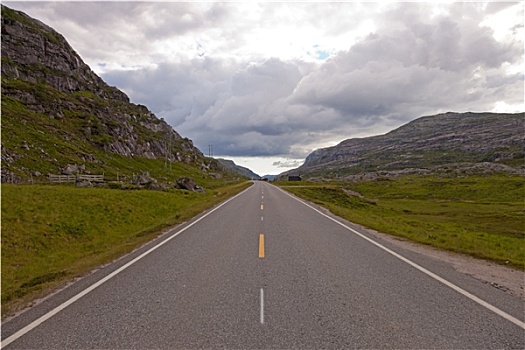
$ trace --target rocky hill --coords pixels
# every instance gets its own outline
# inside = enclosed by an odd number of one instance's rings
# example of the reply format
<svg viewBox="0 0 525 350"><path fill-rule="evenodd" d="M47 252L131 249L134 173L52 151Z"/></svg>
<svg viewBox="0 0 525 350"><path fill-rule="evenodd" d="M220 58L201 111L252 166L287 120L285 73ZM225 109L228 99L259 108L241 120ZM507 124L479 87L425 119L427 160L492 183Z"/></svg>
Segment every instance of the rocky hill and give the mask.
<svg viewBox="0 0 525 350"><path fill-rule="evenodd" d="M222 159L220 158L216 160L220 163L220 164L223 169L232 173L234 173L238 174L243 177L250 179L260 179L260 176L249 169L245 167L238 165L234 162L232 160Z"/></svg>
<svg viewBox="0 0 525 350"><path fill-rule="evenodd" d="M178 164L175 168L180 170L194 168L200 171L216 170L218 165L216 161L204 157L189 139L182 137L163 120L159 119L144 106L131 103L125 93L108 85L87 66L67 42L64 37L48 26L20 12L2 6L1 66L2 88L2 182L21 182L52 174L72 172L103 173L124 176L154 167Z"/></svg>
<svg viewBox="0 0 525 350"><path fill-rule="evenodd" d="M376 172L429 172L443 167L480 170L484 168L490 171L498 171L523 172L525 165L525 114L471 113L449 113L432 116L422 117L384 135L362 138L348 139L333 147L316 150L308 156L301 167L287 174L298 173L305 177L343 178L347 177L351 178L358 174Z"/></svg>

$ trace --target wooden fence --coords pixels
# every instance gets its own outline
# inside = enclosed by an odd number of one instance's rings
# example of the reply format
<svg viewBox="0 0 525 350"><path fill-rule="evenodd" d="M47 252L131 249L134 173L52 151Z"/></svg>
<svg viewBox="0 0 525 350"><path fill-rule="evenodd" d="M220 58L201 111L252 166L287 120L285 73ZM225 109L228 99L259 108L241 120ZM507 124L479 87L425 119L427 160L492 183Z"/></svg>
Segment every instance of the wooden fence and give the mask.
<svg viewBox="0 0 525 350"><path fill-rule="evenodd" d="M57 175L49 174L49 179L51 183L63 183L74 182L78 180L85 180L93 182L104 182L104 175Z"/></svg>

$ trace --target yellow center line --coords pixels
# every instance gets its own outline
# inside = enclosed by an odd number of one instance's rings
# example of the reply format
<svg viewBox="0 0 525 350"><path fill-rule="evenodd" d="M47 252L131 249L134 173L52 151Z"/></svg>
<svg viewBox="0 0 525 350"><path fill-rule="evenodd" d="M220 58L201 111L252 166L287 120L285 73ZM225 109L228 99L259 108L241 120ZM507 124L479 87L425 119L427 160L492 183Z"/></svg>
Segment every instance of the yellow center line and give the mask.
<svg viewBox="0 0 525 350"><path fill-rule="evenodd" d="M264 234L260 234L259 239L259 258L264 258L265 254L264 243Z"/></svg>

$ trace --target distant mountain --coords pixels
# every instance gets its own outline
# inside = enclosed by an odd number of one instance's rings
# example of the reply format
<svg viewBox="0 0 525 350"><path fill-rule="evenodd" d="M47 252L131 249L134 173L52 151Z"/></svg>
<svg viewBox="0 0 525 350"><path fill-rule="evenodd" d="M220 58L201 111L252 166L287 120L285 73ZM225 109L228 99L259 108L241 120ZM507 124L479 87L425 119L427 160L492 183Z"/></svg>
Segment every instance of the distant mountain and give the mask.
<svg viewBox="0 0 525 350"><path fill-rule="evenodd" d="M62 36L50 27L20 12L1 6L2 33L1 37L2 115L2 182L22 182L51 173L60 173L72 168L84 172L112 174L121 178L143 170L150 171L152 167L170 168L176 162L180 171L204 172L217 170L217 162L204 156L193 144L191 140L182 137L163 120L156 117L147 107L130 103L128 96L116 88L108 85L88 67Z"/></svg>
<svg viewBox="0 0 525 350"><path fill-rule="evenodd" d="M260 179L260 176L249 169L245 167L240 166L234 163L232 160L222 159L217 159L217 160L225 171L238 174L246 178L251 179Z"/></svg>
<svg viewBox="0 0 525 350"><path fill-rule="evenodd" d="M301 167L283 174L300 174L304 177L314 177L337 178L370 172L387 172L411 169L435 169L446 165L459 164L466 168L481 164L494 169L505 169L509 167L523 170L525 166L525 113L510 114L490 113L454 113L450 112L433 116L421 117L386 134L372 137L348 139L333 147L316 150L309 155Z"/></svg>
<svg viewBox="0 0 525 350"><path fill-rule="evenodd" d="M277 178L278 178L279 175L265 175L260 178L265 179L269 181L273 181Z"/></svg>

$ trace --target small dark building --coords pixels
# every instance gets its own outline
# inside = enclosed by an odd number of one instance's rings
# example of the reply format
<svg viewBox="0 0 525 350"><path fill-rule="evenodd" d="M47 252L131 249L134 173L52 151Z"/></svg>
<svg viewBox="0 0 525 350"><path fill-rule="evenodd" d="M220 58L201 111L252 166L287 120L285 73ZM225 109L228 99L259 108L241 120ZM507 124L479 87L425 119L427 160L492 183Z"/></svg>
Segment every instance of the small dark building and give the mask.
<svg viewBox="0 0 525 350"><path fill-rule="evenodd" d="M288 177L288 181L302 181L302 180L301 176L297 175L291 175L289 176Z"/></svg>

